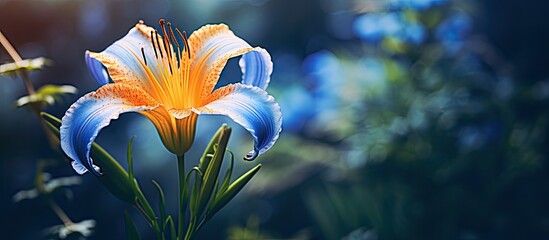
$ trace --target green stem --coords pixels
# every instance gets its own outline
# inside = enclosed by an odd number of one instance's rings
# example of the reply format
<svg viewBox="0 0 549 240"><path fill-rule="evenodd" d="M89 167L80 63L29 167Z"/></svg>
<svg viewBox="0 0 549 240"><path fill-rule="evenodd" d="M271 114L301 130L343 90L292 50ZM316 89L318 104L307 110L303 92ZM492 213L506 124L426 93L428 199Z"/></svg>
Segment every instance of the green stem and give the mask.
<svg viewBox="0 0 549 240"><path fill-rule="evenodd" d="M152 219L149 217L149 213L152 212L154 213L143 193L139 190L136 193L137 200L139 201L135 206L144 217L155 232L158 240L162 239L162 232L160 229L161 224L157 217Z"/></svg>
<svg viewBox="0 0 549 240"><path fill-rule="evenodd" d="M195 231L195 225L196 219L191 219L191 222L189 224L184 240L189 240L193 239Z"/></svg>
<svg viewBox="0 0 549 240"><path fill-rule="evenodd" d="M179 203L178 210L178 239L181 239L183 235L184 224L185 216L185 212L183 212L183 200L184 202L183 195L185 190L186 182L185 164L184 155L180 155L182 156L177 156L178 163L178 167L179 189Z"/></svg>

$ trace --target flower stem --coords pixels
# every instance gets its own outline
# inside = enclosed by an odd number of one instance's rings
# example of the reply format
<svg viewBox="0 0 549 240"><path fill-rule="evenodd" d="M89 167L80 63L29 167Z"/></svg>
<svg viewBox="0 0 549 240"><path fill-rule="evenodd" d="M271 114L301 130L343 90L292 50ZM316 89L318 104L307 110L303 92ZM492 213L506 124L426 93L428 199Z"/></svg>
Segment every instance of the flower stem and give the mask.
<svg viewBox="0 0 549 240"><path fill-rule="evenodd" d="M17 66L17 61L21 61L23 60L21 57L7 39L2 33L0 30L0 43L6 50ZM35 91L30 80L26 71L22 70L21 72L22 78L26 88L29 95L34 95Z"/></svg>
<svg viewBox="0 0 549 240"><path fill-rule="evenodd" d="M16 67L18 62L23 60L16 50L6 37L5 37L0 30L0 43L8 53L16 65ZM36 94L36 92L30 79L28 73L25 69L22 69L18 72L20 76L30 97ZM40 124L45 133L48 138L49 142L52 149L57 149L58 142L55 136L51 132L47 130L47 127L43 121L40 121ZM37 114L39 119L41 119L40 114L42 110L42 104L32 104L31 108L35 114Z"/></svg>
<svg viewBox="0 0 549 240"><path fill-rule="evenodd" d="M63 223L67 227L73 224L73 223L66 213L61 209L57 203L50 199L48 202L50 206Z"/></svg>
<svg viewBox="0 0 549 240"><path fill-rule="evenodd" d="M185 212L183 211L184 207L182 206L184 201L184 193L186 185L186 181L185 164L184 155L180 155L182 156L177 156L178 168L179 187L179 191L178 222L178 235L180 240L183 235L184 224L185 218Z"/></svg>

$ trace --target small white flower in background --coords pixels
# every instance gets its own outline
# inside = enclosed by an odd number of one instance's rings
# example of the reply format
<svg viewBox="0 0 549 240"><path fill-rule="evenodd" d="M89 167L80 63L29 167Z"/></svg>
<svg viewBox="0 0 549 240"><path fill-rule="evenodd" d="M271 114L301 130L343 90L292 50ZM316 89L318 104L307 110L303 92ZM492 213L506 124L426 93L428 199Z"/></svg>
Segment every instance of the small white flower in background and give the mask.
<svg viewBox="0 0 549 240"><path fill-rule="evenodd" d="M50 180L50 174L46 173L43 173L43 177L45 182L44 187L44 193L50 193L55 190L61 187L66 187L80 184L81 180L79 176L63 177ZM35 188L28 190L22 190L16 193L12 198L14 202L18 202L25 199L32 199L38 197L41 193Z"/></svg>
<svg viewBox="0 0 549 240"><path fill-rule="evenodd" d="M73 233L78 233L85 237L91 236L92 233L96 223L95 220L85 220L78 223L74 223L66 225L57 225L49 228L45 230L45 234L50 235L48 234L57 235L59 239L64 239L68 236Z"/></svg>

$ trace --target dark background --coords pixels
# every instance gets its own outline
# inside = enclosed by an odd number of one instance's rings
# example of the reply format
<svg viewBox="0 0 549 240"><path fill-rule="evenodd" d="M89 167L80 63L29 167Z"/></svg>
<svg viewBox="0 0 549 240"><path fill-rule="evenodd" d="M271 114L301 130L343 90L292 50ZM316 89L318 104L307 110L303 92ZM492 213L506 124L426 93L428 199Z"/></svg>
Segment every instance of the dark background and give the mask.
<svg viewBox="0 0 549 240"><path fill-rule="evenodd" d="M549 131L549 1L434 1L427 7L393 4L383 5L384 1L277 0L137 1L0 0L0 29L24 58L46 57L54 61L53 65L30 74L36 88L48 83L73 85L80 91L45 109L58 117L80 96L98 87L86 70L83 56L85 50L100 51L122 36L140 19L153 26L161 17L190 32L207 23L226 22L236 34L255 46L262 46L271 53L275 68L268 91L281 105L284 117L284 129L276 146L259 159L264 166L242 193L200 231L199 239L487 239L549 239L549 167L548 163ZM32 188L37 161L41 159L61 159L59 153L50 149L36 117L27 109L15 108L13 102L26 93L21 80L2 76L0 92L0 138L2 239L42 239L44 229L61 223L44 201L35 199L14 203L11 198L17 191ZM162 146L152 125L137 114L126 114L102 131L97 141L117 158L124 160L127 140L135 134L136 174L146 194L155 200L156 194L149 179L160 181L168 196L176 196L175 160ZM70 187L70 194L59 193L54 198L75 222L93 218L97 223L92 239L124 239L123 212L126 208L139 226L143 239L151 239L151 231L133 208L115 198L87 173L79 186ZM189 159L195 159L220 122L227 122L236 129L230 146L242 156L251 144L251 137L229 119L200 117L197 140ZM406 27L394 32L387 32L392 26L378 21L379 35L361 35L357 20L367 14L399 16L399 24L418 23L423 26L422 39L415 42L405 37ZM222 75L221 84L239 81L240 75L235 59L230 61ZM46 168L53 178L75 174L67 163ZM445 20L457 15L466 17L444 29ZM251 168L254 163L237 162L238 172ZM5 51L0 50L0 62L11 61ZM176 199L168 198L169 211L174 212ZM457 46L457 50L448 50L447 43ZM190 160L187 169L197 163Z"/></svg>

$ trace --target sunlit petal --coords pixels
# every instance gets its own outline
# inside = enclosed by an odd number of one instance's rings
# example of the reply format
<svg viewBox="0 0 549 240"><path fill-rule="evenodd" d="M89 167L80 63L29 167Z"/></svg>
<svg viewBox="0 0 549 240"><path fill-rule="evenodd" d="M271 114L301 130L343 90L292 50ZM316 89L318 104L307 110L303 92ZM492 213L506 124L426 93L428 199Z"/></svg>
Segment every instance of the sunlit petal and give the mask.
<svg viewBox="0 0 549 240"><path fill-rule="evenodd" d="M248 53L251 51L256 51L259 53L252 53L244 58L245 65L242 70L249 73L243 77L245 84L262 87L267 85L269 76L272 71L272 65L269 54L263 49L251 47L247 42L237 36L223 23L218 25L207 25L194 32L189 39L191 54L191 72L190 81L192 85L190 91L194 94L199 102L204 101L213 90L225 65L230 58ZM263 79L252 79L259 76Z"/></svg>
<svg viewBox="0 0 549 240"><path fill-rule="evenodd" d="M61 147L68 156L74 160L73 167L80 175L87 171L91 171L95 174L100 174L94 165L92 160L89 155L91 146L100 130L109 124L111 120L118 118L121 113L128 112L143 111L157 108L160 105L151 97L138 87L126 84L120 84L117 83L104 85L95 92L89 93L83 96L68 109L65 115L62 119L62 124L60 129L61 143Z"/></svg>
<svg viewBox="0 0 549 240"><path fill-rule="evenodd" d="M229 117L249 131L252 135L254 139L254 150L250 151L245 158L247 160L252 160L272 147L278 138L281 129L282 119L280 108L272 96L260 88L241 84L233 84L216 90L210 97L208 104L203 107L196 109L202 114L218 114L225 115Z"/></svg>
<svg viewBox="0 0 549 240"><path fill-rule="evenodd" d="M108 47L103 51L99 53L87 51L87 55L91 59L101 62L107 69L110 76L114 82L129 82L132 84L138 84L155 99L160 99L162 94L160 84L166 81L166 76L168 69L165 69L160 57L161 52L154 50L151 40L151 31L158 47L166 50L163 39L160 34L155 34L155 29L139 22L125 36ZM169 50L173 54L171 47Z"/></svg>

